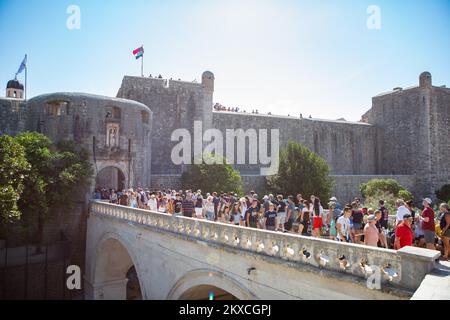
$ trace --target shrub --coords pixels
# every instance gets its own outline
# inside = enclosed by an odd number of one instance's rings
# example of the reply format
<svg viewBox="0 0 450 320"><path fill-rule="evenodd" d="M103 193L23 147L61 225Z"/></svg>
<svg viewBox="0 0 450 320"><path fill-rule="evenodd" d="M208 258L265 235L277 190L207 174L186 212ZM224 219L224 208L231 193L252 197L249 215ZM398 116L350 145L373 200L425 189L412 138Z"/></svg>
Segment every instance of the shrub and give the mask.
<svg viewBox="0 0 450 320"><path fill-rule="evenodd" d="M438 199L445 202L450 202L450 184L443 185L440 189L435 191L435 193Z"/></svg>

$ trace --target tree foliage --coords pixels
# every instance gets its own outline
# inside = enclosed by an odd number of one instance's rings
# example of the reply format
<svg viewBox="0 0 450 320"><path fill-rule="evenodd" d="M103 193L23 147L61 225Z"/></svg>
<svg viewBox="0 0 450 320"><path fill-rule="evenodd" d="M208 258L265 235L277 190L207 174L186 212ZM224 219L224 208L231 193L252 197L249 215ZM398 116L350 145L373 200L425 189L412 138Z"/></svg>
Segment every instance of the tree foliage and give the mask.
<svg viewBox="0 0 450 320"><path fill-rule="evenodd" d="M233 192L238 194L242 194L242 180L239 172L233 169L231 165L227 164L223 158L216 156L208 155L204 155L202 164L189 165L188 169L184 171L181 178L182 188L196 190L200 189L211 193L215 191L218 192ZM215 159L216 164L207 164L212 162L211 159Z"/></svg>
<svg viewBox="0 0 450 320"><path fill-rule="evenodd" d="M333 186L333 180L329 175L330 169L326 161L310 150L306 147L290 140L284 148L280 150L279 163L279 169L277 174L267 178L267 187L272 193L291 194L293 195L299 192L307 196L314 194L321 199L329 199Z"/></svg>
<svg viewBox="0 0 450 320"><path fill-rule="evenodd" d="M409 201L414 199L414 198L411 192L405 189L403 189L398 192L398 196L399 198L404 200L405 201Z"/></svg>
<svg viewBox="0 0 450 320"><path fill-rule="evenodd" d="M360 185L360 189L361 193L364 198L373 197L381 192L391 194L395 197L401 198L404 200L412 200L412 194L395 180L393 179L372 179L367 182Z"/></svg>
<svg viewBox="0 0 450 320"><path fill-rule="evenodd" d="M435 191L436 197L440 200L446 202L450 202L450 184L443 185L440 189Z"/></svg>
<svg viewBox="0 0 450 320"><path fill-rule="evenodd" d="M0 225L3 226L9 221L18 219L20 216L20 212L18 206L18 202L24 189L24 181L28 173L30 166L25 157L25 152L24 147L19 144L12 136L2 135L0 138Z"/></svg>
<svg viewBox="0 0 450 320"><path fill-rule="evenodd" d="M19 167L26 166L26 171L22 174L20 170L15 171L13 175L16 180L20 180L20 184L14 185L10 188L19 196L16 205L15 220L22 220L22 226L27 228L36 229L37 241L41 238L44 224L59 207L69 208L88 184L92 174L91 168L86 151L79 148L72 142L62 141L55 145L44 135L33 132L25 132L14 137L2 136L2 141L9 141L14 144L17 154L13 156L24 163ZM0 161L0 173L11 167L8 161ZM0 186L3 187L3 181L0 181Z"/></svg>

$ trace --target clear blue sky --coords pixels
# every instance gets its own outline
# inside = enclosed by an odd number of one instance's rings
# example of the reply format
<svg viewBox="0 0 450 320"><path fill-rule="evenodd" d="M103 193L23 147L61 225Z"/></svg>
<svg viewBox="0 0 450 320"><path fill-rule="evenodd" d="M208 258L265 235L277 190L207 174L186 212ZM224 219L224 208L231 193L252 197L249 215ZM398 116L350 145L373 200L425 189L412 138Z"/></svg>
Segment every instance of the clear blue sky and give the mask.
<svg viewBox="0 0 450 320"><path fill-rule="evenodd" d="M59 91L87 92L113 96L117 94L123 75L140 75L140 63L133 58L131 51L143 43L145 48L145 73L186 80L200 79L203 70L211 70L216 76L215 102L262 112L310 116L331 119L343 117L349 120L357 120L371 106L371 97L397 86L405 87L418 84L418 75L425 70L432 72L434 84L450 86L450 0L352 0L316 1L214 0L154 1L46 0L10 1L0 0L0 82L3 88L16 71L25 53L28 54L29 97L44 93ZM71 4L78 5L81 11L81 30L70 30L66 28L67 8ZM365 25L369 15L366 11L369 5L377 5L381 11L381 30L371 30Z"/></svg>

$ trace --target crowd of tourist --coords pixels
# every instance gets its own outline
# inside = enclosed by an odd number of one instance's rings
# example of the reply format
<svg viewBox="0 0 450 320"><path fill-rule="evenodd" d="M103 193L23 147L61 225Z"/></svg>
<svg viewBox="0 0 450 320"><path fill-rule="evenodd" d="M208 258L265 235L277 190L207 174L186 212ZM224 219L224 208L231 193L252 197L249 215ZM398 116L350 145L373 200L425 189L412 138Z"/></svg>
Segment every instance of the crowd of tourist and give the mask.
<svg viewBox="0 0 450 320"><path fill-rule="evenodd" d="M213 107L214 111L221 111L234 112L238 112L247 113L247 111L245 110L241 110L237 107L226 107L219 103L215 103L215 104ZM253 114L259 114L259 113L258 109L254 109L250 112ZM303 116L300 112L300 119L303 119ZM272 115L271 111L266 114L268 115ZM309 119L312 119L312 117L313 116L309 115ZM286 116L290 117L291 115L289 114Z"/></svg>
<svg viewBox="0 0 450 320"><path fill-rule="evenodd" d="M260 198L253 190L243 198L234 193L219 193L215 192L203 194L201 190L194 191L188 190L164 190L153 192L141 188L118 191L98 187L94 194L94 198L115 204L175 215L237 225L239 226L300 234L306 236L318 237L370 246L397 249L407 246L415 246L442 251L442 260L448 260L450 251L450 213L448 204L443 203L438 206L438 214L433 210L431 199L425 198L422 203L424 209L415 208L412 201L397 200L395 218L390 220L388 211L383 200L379 200L379 208L365 208L359 198L354 198L351 203L343 205L334 197L328 199L325 210L319 198L313 195L307 200L300 194L286 196L269 194Z"/></svg>
<svg viewBox="0 0 450 320"><path fill-rule="evenodd" d="M238 107L234 107L230 108L231 107L226 107L220 104L221 103L216 103L215 105L214 103L213 109L216 111L222 111L235 112L239 112L239 108Z"/></svg>

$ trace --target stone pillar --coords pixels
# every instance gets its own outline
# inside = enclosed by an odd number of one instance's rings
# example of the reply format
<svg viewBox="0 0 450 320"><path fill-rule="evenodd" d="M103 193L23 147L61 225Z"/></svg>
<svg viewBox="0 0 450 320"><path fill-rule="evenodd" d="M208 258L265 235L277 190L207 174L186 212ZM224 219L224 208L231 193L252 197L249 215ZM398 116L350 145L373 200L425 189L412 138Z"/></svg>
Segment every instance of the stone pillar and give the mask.
<svg viewBox="0 0 450 320"><path fill-rule="evenodd" d="M128 280L126 277L125 279L115 280L92 284L85 278L85 300L126 300L127 296L127 284Z"/></svg>
<svg viewBox="0 0 450 320"><path fill-rule="evenodd" d="M397 253L401 258L401 280L400 282L401 286L409 289L416 290L420 285L423 280L428 273L435 268L435 260L440 257L440 252L435 250L425 249L416 247L406 246L397 251Z"/></svg>

